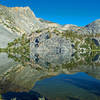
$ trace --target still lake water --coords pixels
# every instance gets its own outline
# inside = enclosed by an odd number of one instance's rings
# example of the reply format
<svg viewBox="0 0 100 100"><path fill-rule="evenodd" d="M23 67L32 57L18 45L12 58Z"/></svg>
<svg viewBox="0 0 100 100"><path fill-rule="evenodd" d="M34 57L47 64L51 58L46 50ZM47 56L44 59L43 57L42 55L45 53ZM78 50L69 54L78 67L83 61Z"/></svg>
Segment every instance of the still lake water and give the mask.
<svg viewBox="0 0 100 100"><path fill-rule="evenodd" d="M4 100L100 100L100 52L94 52L92 53L88 53L84 54L76 53L71 55L71 57L67 56L58 55L58 56L53 55L55 56L50 55L45 57L38 54L35 54L32 59L32 57L19 54L14 54L0 53L0 90L1 98Z"/></svg>

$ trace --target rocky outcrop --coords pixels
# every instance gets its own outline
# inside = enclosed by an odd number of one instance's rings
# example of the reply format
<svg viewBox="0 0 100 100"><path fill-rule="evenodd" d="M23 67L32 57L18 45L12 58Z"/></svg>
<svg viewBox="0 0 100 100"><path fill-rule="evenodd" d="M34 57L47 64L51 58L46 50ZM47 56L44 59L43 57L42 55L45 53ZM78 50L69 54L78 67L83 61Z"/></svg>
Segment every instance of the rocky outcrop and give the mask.
<svg viewBox="0 0 100 100"><path fill-rule="evenodd" d="M34 39L35 40L31 41L30 48L31 52L30 50L31 54L30 52L31 59L32 58L37 62L42 63L42 61L46 61L47 62L43 64L47 64L46 63L48 64L51 63L55 65L55 67L58 61L58 65L60 62L60 64L70 60L71 59L71 55L76 51L72 48L71 43L71 41L70 40L66 40L66 38L62 38L61 36L58 36L53 33L45 33L43 34L42 34ZM41 60L42 58L44 60ZM41 59L39 59L40 57Z"/></svg>
<svg viewBox="0 0 100 100"><path fill-rule="evenodd" d="M44 28L44 27L38 19L37 21L37 19L32 11L29 7L9 7L1 6L0 4L0 16L1 14L0 18L1 22L9 28L10 28L15 31L22 34L23 33L28 33L26 34L33 32L35 30L36 30L40 28Z"/></svg>
<svg viewBox="0 0 100 100"><path fill-rule="evenodd" d="M86 30L91 34L92 32L92 34L96 34L99 33L100 35L100 19L97 20L85 26Z"/></svg>

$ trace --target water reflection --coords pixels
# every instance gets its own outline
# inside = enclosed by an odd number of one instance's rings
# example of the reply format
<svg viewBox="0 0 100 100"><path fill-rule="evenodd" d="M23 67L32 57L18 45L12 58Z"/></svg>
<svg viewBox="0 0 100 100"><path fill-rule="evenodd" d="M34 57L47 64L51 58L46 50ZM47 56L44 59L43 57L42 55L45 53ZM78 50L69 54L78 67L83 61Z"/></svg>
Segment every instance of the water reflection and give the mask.
<svg viewBox="0 0 100 100"><path fill-rule="evenodd" d="M99 54L97 54L93 57L92 61L98 61L99 59L100 54L99 56Z"/></svg>
<svg viewBox="0 0 100 100"><path fill-rule="evenodd" d="M11 68L12 68L17 65L17 62L14 61L14 59L9 58L7 53L0 53L0 75L3 75L1 74L6 73L6 71L10 69Z"/></svg>
<svg viewBox="0 0 100 100"><path fill-rule="evenodd" d="M37 82L35 86L34 85L33 90L37 91L48 98L50 99L48 100L99 100L100 98L100 80L97 80L89 76L84 73L76 73L78 74L68 75L62 74L57 76L45 79Z"/></svg>
<svg viewBox="0 0 100 100"><path fill-rule="evenodd" d="M0 94L4 94L1 96L8 96L8 94L11 95L11 99L13 97L19 98L25 91L25 95L29 95L29 98L31 98L30 95L30 90L34 92L35 91L43 96L47 97L48 99L49 100L99 100L100 98L100 81L96 79L100 79L100 52L96 52L82 53L77 52L73 54L68 54L66 55L62 53L50 52L47 54L45 54L41 52L42 53L36 53L31 56L30 57L30 53L21 53L23 54L15 53L0 53ZM84 73L77 73L79 72L86 72ZM67 75L69 74L74 74L72 75ZM31 95L34 97L33 95L34 93ZM77 90L76 91L76 92L73 91ZM8 93L10 92L11 94Z"/></svg>
<svg viewBox="0 0 100 100"><path fill-rule="evenodd" d="M45 98L38 93L33 91L28 91L30 92L7 92L6 94L2 94L2 98L5 100L40 100L38 99L42 100L40 99L44 100L47 100L47 98Z"/></svg>

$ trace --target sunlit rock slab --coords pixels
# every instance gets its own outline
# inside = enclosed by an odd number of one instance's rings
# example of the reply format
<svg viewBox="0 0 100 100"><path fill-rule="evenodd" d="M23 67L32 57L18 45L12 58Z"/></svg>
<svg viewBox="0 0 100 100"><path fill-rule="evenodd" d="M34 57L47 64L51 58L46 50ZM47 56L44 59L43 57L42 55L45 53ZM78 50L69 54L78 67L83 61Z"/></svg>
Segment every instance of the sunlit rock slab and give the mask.
<svg viewBox="0 0 100 100"><path fill-rule="evenodd" d="M6 28L2 25L0 23L0 48L4 48L7 47L8 43L12 41L16 38L18 37L16 33L12 32L11 32Z"/></svg>

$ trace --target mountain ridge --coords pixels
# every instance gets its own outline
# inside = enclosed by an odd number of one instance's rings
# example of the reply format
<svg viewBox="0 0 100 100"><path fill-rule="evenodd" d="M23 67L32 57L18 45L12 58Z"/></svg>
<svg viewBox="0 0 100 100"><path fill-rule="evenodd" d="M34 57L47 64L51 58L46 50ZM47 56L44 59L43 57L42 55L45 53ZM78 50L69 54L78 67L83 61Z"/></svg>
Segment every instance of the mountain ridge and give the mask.
<svg viewBox="0 0 100 100"><path fill-rule="evenodd" d="M57 33L57 34L68 31L72 31L78 34L87 35L92 34L96 35L94 34L100 34L100 19L97 20L85 26L81 27L80 27L76 25L70 24L62 25L49 21L43 20L45 19L37 18L34 13L30 8L31 7L25 6L27 7L8 7L0 5L0 27L4 27L3 29L7 31L3 31L6 35L5 36L2 34L2 30L0 33L0 37L1 35L5 38L2 39L1 37L0 42L0 46L1 44L3 48L4 47L8 44L7 43L12 41L19 36L19 38L23 34L32 35L30 34L38 35L50 32ZM5 46L2 45L2 44L4 40L10 40L5 43ZM7 37L8 34L8 30L11 36ZM11 38L13 34L14 38Z"/></svg>
<svg viewBox="0 0 100 100"><path fill-rule="evenodd" d="M98 19L92 22L91 23L81 27L76 25L70 24L61 25L57 23L42 19L43 18L37 18L34 13L29 6L21 7L8 7L0 5L0 9L2 10L1 12L0 10L0 14L1 13L0 19L1 19L0 21L4 20L2 21L9 20L5 18L1 18L6 16L2 16L2 15L3 13L6 14L7 14L6 18L7 17L12 18L11 22L13 20L15 24L13 25L17 26L17 29L18 27L20 31L26 33L24 32L29 33L30 33L35 30L51 27L57 27L63 30L63 29L66 30L70 30L77 31L77 33L83 34L87 33L85 34L96 34L100 33L100 29L99 31L100 25L100 19ZM20 25L21 23L23 25ZM2 13L2 12L2 11L4 12ZM20 24L18 24L19 22ZM3 10L4 10L6 11L4 11ZM25 27L22 27L23 26Z"/></svg>

